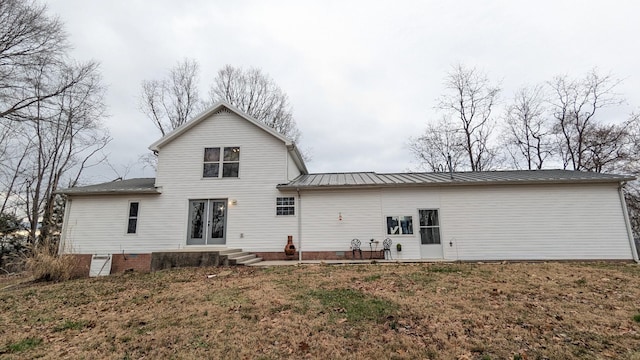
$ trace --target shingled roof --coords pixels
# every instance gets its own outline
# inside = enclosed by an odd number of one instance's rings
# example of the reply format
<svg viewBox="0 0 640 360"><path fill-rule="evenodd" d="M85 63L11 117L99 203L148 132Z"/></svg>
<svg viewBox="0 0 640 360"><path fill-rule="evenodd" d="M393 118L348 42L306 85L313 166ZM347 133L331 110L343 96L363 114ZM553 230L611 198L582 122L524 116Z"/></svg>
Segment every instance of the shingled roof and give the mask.
<svg viewBox="0 0 640 360"><path fill-rule="evenodd" d="M360 188L370 188L420 186L451 186L474 185L515 184L566 183L614 183L635 180L632 176L563 170L516 170L512 171L460 172L422 173L390 173L360 172L338 173L323 173L302 175L288 183L277 185L278 189L284 190L311 189Z"/></svg>
<svg viewBox="0 0 640 360"><path fill-rule="evenodd" d="M86 186L66 188L56 192L60 194L73 195L99 195L122 194L158 194L162 193L155 187L155 178L135 178L133 179L119 180L98 184Z"/></svg>

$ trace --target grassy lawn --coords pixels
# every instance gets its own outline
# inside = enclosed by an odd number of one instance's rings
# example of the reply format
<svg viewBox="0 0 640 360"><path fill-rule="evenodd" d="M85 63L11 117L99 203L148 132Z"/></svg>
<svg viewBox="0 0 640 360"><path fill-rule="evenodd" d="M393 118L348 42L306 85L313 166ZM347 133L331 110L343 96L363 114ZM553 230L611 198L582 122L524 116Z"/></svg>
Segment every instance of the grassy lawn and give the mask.
<svg viewBox="0 0 640 360"><path fill-rule="evenodd" d="M16 283L15 278L0 278L0 358L155 359L223 358L238 359L322 358L385 359L640 359L640 266L626 263L527 263L485 264L385 264L338 266L317 265L265 268L211 268L181 269L145 274L121 274L104 278L74 280L62 283Z"/></svg>

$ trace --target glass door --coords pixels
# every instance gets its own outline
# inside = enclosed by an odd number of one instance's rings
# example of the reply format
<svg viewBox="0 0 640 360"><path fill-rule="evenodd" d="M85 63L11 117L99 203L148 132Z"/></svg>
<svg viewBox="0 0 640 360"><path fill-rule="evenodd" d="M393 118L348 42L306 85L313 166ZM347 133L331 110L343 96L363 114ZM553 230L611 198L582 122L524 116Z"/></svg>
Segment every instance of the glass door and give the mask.
<svg viewBox="0 0 640 360"><path fill-rule="evenodd" d="M207 239L207 245L218 245L225 244L225 233L226 211L226 200L210 200L209 203L210 215L209 224L209 235Z"/></svg>
<svg viewBox="0 0 640 360"><path fill-rule="evenodd" d="M221 245L226 243L225 236L226 214L226 200L190 200L189 205L188 228L187 245Z"/></svg>
<svg viewBox="0 0 640 360"><path fill-rule="evenodd" d="M441 242L440 233L439 215L437 209L420 209L419 212L420 237L421 241L421 257L424 259L439 259L443 258L443 250Z"/></svg>

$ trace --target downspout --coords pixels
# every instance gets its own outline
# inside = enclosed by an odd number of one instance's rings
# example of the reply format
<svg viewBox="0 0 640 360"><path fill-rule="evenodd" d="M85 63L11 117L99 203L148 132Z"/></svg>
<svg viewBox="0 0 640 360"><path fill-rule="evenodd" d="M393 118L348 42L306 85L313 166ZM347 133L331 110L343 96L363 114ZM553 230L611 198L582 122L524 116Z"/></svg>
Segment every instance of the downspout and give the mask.
<svg viewBox="0 0 640 360"><path fill-rule="evenodd" d="M298 197L298 245L299 263L303 262L302 261L302 249L301 245L302 223L302 204L300 192L298 187L296 190Z"/></svg>
<svg viewBox="0 0 640 360"><path fill-rule="evenodd" d="M636 248L632 230L629 218L628 210L626 204L623 191L623 187L626 182L622 181L619 186L619 193L622 210L627 232L630 245L632 251L632 255L633 259L636 263L640 263L640 261L638 257L637 248Z"/></svg>

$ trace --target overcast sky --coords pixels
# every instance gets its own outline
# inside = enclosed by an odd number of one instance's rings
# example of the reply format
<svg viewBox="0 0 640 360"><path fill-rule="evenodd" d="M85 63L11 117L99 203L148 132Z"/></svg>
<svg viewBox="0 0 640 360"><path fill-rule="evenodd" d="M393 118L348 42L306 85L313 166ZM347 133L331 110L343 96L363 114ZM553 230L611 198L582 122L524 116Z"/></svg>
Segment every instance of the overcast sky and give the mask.
<svg viewBox="0 0 640 360"><path fill-rule="evenodd" d="M422 133L426 123L439 117L434 107L443 90L443 79L452 66L459 63L485 71L493 81L502 85L501 102L506 103L518 87L550 80L554 75L563 74L580 77L593 68L625 80L617 89L628 101L612 114L623 117L640 109L640 20L640 1L240 1L130 1L48 0L49 12L63 19L73 47L72 56L80 60L94 59L100 62L104 82L108 87L106 100L110 116L106 121L113 139L107 150L110 161L120 173L128 165L132 166L126 177L154 176L153 171L136 164L139 156L148 152L147 147L159 137L159 132L140 111L138 105L141 80L162 78L177 61L186 58L197 59L201 68L201 95L206 96L216 72L225 65L262 68L289 96L298 126L302 132L301 147L309 151L313 160L307 164L311 172L361 171L400 172L417 167L406 146L408 138ZM113 170L102 167L91 171L88 182L108 181L118 176Z"/></svg>

